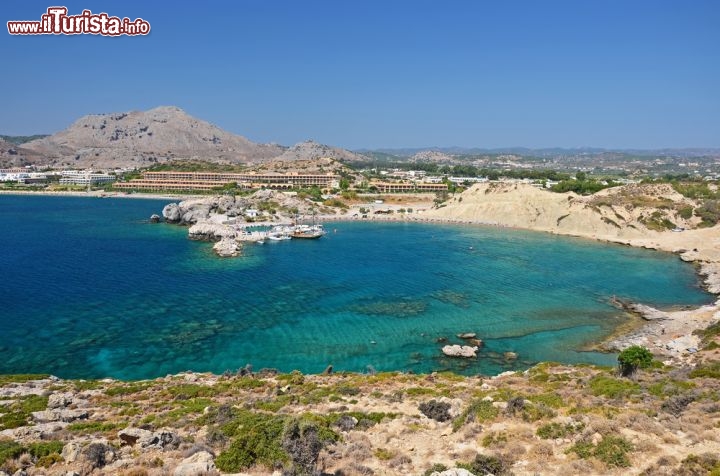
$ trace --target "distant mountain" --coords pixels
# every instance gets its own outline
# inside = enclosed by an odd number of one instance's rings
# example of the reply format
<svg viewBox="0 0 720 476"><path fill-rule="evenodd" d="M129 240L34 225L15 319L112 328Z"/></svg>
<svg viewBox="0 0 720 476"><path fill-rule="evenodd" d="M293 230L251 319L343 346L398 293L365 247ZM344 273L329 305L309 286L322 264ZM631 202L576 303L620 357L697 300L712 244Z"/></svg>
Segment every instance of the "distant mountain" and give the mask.
<svg viewBox="0 0 720 476"><path fill-rule="evenodd" d="M312 140L309 140L299 143L289 148L281 155L273 159L273 161L287 161L310 160L324 158L330 158L345 163L362 162L370 160L368 157L343 149L318 143Z"/></svg>
<svg viewBox="0 0 720 476"><path fill-rule="evenodd" d="M12 144L19 145L38 139L40 139L49 136L46 134L37 134L39 135L23 136L0 135L0 140L3 140Z"/></svg>
<svg viewBox="0 0 720 476"><path fill-rule="evenodd" d="M238 135L227 132L212 124L192 117L178 107L166 106L145 111L92 115L82 117L66 129L53 135L26 143L24 147L43 155L45 164L56 166L109 168L116 167L141 167L178 158L189 158L231 163L255 163L265 161L283 153L285 148L272 144L258 144Z"/></svg>

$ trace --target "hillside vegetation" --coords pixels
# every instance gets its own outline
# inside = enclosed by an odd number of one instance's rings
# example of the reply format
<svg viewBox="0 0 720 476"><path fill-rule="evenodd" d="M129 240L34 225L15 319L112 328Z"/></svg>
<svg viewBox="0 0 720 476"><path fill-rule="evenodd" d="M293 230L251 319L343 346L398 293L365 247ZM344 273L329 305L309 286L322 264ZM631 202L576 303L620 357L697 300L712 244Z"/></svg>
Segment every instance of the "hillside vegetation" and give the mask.
<svg viewBox="0 0 720 476"><path fill-rule="evenodd" d="M544 363L522 373L508 373L494 378L457 376L452 374L415 375L398 373L301 375L298 371L283 375L267 369L254 374L249 367L221 375L187 373L148 381L72 381L43 376L0 376L0 405L5 413L0 417L0 469L11 475L22 467L30 474L63 474L70 470L83 474L162 474L200 468L205 472L178 472L174 474L212 474L216 472L266 474L280 468L284 474L427 474L447 468L466 468L473 474L594 474L693 475L720 472L720 363L717 352L717 332L709 330L704 349L690 366L666 366L656 361L641 364L629 378L621 377L617 369Z"/></svg>

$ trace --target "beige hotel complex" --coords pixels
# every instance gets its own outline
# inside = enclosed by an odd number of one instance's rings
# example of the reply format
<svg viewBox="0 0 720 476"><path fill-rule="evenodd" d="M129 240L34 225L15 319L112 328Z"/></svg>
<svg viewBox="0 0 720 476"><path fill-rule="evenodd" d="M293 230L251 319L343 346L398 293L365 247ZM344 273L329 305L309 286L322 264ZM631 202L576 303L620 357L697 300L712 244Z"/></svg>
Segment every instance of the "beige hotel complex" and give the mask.
<svg viewBox="0 0 720 476"><path fill-rule="evenodd" d="M222 187L235 182L239 188L253 189L259 188L288 189L317 186L321 188L337 188L339 184L339 176L331 173L323 174L279 173L272 172L264 173L249 172L245 173L186 172L172 171L160 171L156 172L144 172L143 178L131 180L127 182L115 182L114 189L162 191L210 190Z"/></svg>

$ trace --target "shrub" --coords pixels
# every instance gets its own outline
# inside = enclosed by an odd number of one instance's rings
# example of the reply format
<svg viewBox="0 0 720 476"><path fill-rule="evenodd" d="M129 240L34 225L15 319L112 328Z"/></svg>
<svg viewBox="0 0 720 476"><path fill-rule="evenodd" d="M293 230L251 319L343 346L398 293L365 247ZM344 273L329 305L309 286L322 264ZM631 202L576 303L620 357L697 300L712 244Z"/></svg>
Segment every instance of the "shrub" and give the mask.
<svg viewBox="0 0 720 476"><path fill-rule="evenodd" d="M640 368L647 368L652 364L653 358L652 353L646 348L640 346L634 345L623 350L618 356L618 364L620 372L622 376L629 376L635 373Z"/></svg>
<svg viewBox="0 0 720 476"><path fill-rule="evenodd" d="M421 403L419 406L419 410L426 416L430 418L439 422L444 422L450 420L451 416L449 411L450 407L450 404L446 402L439 402L433 399L428 402Z"/></svg>
<svg viewBox="0 0 720 476"><path fill-rule="evenodd" d="M568 452L574 452L581 458L585 459L593 456L609 466L616 467L630 467L630 462L627 453L633 450L632 445L626 440L619 436L609 435L605 435L600 442L596 446L587 441L582 441L577 443L568 449Z"/></svg>
<svg viewBox="0 0 720 476"><path fill-rule="evenodd" d="M505 465L501 459L495 456L480 454L478 454L470 464L464 465L458 465L477 475L484 475L491 474L495 476L500 476L508 473L508 471Z"/></svg>
<svg viewBox="0 0 720 476"><path fill-rule="evenodd" d="M11 440L0 440L0 464L1 464L8 460L16 458L25 451L24 447L15 441Z"/></svg>
<svg viewBox="0 0 720 476"><path fill-rule="evenodd" d="M574 422L568 423L564 425L557 422L546 424L539 427L536 433L541 439L550 439L563 438L571 434L575 434L584 428L584 423Z"/></svg>
<svg viewBox="0 0 720 476"><path fill-rule="evenodd" d="M285 421L283 417L262 414L244 411L233 421L223 426L223 431L229 436L234 436L235 438L227 449L220 454L216 460L216 465L221 471L235 473L256 464L272 467L279 463L286 463L290 459L281 445L281 437L283 433Z"/></svg>
<svg viewBox="0 0 720 476"><path fill-rule="evenodd" d="M715 476L720 474L720 460L718 456L707 453L706 454L700 455L690 454L681 462L680 466L675 474L679 476L687 476L701 474L707 474L710 476Z"/></svg>
<svg viewBox="0 0 720 476"><path fill-rule="evenodd" d="M620 467L630 467L630 462L627 453L633 450L632 445L626 440L620 436L606 435L598 444L593 453L594 456L609 466Z"/></svg>
<svg viewBox="0 0 720 476"><path fill-rule="evenodd" d="M662 410L675 416L679 417L688 405L694 401L695 397L691 395L680 395L678 396L674 396L665 401L661 406Z"/></svg>
<svg viewBox="0 0 720 476"><path fill-rule="evenodd" d="M596 396L606 396L610 398L619 398L640 392L641 390L640 386L636 383L625 381L604 375L597 375L590 380L589 384L592 394Z"/></svg>
<svg viewBox="0 0 720 476"><path fill-rule="evenodd" d="M323 446L323 442L318 435L318 429L314 424L302 425L295 419L286 426L282 440L282 446L289 456L293 464L292 470L288 474L314 474L315 467L321 450Z"/></svg>
<svg viewBox="0 0 720 476"><path fill-rule="evenodd" d="M493 419L499 414L498 409L492 405L492 402L485 400L479 399L473 401L466 410L453 420L453 431L456 431L469 421L476 421L481 422Z"/></svg>
<svg viewBox="0 0 720 476"><path fill-rule="evenodd" d="M37 458L38 458L50 455L54 453L60 453L64 446L62 441L52 440L54 441L45 441L33 443L28 446L28 453Z"/></svg>
<svg viewBox="0 0 720 476"><path fill-rule="evenodd" d="M423 476L429 476L432 474L436 472L440 473L447 470L449 468L448 467L444 465L439 463L435 463L428 469L423 473Z"/></svg>
<svg viewBox="0 0 720 476"><path fill-rule="evenodd" d="M713 226L720 221L720 200L706 200L701 206L695 209L694 214L699 217L700 217L702 221L701 226Z"/></svg>
<svg viewBox="0 0 720 476"><path fill-rule="evenodd" d="M707 365L697 367L690 372L689 377L692 378L709 378L720 379L720 362L714 362Z"/></svg>

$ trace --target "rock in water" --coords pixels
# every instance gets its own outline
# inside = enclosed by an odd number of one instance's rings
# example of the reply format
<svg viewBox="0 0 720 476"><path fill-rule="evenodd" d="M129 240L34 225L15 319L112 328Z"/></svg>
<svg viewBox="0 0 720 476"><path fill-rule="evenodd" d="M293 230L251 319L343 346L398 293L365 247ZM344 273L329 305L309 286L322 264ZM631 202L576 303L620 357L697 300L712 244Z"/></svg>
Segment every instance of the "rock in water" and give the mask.
<svg viewBox="0 0 720 476"><path fill-rule="evenodd" d="M478 346L473 346L447 345L442 348L442 352L446 355L452 357L473 358L477 357Z"/></svg>
<svg viewBox="0 0 720 476"><path fill-rule="evenodd" d="M182 215L182 211L180 207L177 203L170 203L163 208L162 215L166 220L171 223L176 223L181 221Z"/></svg>
<svg viewBox="0 0 720 476"><path fill-rule="evenodd" d="M152 214L150 217L150 223L159 223L161 219L161 217L157 214Z"/></svg>
<svg viewBox="0 0 720 476"><path fill-rule="evenodd" d="M506 352L504 352L503 356L506 361L513 361L517 359L518 357L517 353L510 351Z"/></svg>
<svg viewBox="0 0 720 476"><path fill-rule="evenodd" d="M213 249L218 256L223 257L235 257L239 255L241 250L241 246L234 238L224 237L218 242L213 246Z"/></svg>
<svg viewBox="0 0 720 476"><path fill-rule="evenodd" d="M463 339L472 339L476 338L476 333L473 333L469 332L467 333L462 333L457 335L458 338Z"/></svg>

